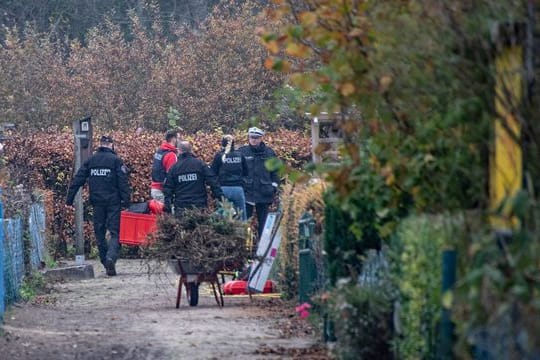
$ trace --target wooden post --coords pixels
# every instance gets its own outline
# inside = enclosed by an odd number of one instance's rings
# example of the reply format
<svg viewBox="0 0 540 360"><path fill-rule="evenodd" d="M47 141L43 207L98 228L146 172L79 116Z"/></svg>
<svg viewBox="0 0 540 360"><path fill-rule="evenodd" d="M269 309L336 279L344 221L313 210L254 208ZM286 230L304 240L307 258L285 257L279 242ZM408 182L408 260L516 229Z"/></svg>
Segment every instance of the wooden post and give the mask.
<svg viewBox="0 0 540 360"><path fill-rule="evenodd" d="M91 118L88 117L83 119L73 121L74 143L74 151L75 165L74 174L76 173L83 163L87 160L91 153L92 149L92 133ZM75 236L76 256L84 262L84 247L83 216L84 212L82 196L82 190L79 190L74 198L75 218Z"/></svg>

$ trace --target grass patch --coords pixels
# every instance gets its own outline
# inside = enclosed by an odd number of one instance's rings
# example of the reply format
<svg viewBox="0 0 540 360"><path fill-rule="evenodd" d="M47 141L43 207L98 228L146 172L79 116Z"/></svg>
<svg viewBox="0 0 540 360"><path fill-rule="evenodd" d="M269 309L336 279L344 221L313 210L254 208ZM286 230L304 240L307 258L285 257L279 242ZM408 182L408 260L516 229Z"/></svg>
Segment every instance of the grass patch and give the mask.
<svg viewBox="0 0 540 360"><path fill-rule="evenodd" d="M35 272L23 279L23 282L19 291L20 296L24 301L28 302L33 300L36 296L44 291L46 283L45 277L40 272Z"/></svg>

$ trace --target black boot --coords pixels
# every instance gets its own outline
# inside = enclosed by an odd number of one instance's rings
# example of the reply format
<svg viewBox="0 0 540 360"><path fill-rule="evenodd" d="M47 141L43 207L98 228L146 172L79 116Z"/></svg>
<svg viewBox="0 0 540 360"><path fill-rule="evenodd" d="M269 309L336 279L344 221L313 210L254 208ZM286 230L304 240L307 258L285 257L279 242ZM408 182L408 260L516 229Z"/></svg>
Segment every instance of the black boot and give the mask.
<svg viewBox="0 0 540 360"><path fill-rule="evenodd" d="M116 276L117 274L115 268L115 264L113 260L109 259L107 259L105 263L106 273L109 276Z"/></svg>

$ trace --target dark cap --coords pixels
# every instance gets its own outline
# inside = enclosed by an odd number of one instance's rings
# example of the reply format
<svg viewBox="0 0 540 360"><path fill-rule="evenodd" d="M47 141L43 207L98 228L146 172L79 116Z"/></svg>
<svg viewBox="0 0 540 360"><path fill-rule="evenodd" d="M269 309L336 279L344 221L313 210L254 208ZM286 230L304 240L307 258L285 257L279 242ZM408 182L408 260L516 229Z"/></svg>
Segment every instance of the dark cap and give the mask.
<svg viewBox="0 0 540 360"><path fill-rule="evenodd" d="M111 143L112 145L113 141L112 137L105 135L104 135L100 138L100 142L103 143Z"/></svg>
<svg viewBox="0 0 540 360"><path fill-rule="evenodd" d="M178 138L178 131L173 129L169 130L165 133L165 139L166 141L170 141L173 138Z"/></svg>

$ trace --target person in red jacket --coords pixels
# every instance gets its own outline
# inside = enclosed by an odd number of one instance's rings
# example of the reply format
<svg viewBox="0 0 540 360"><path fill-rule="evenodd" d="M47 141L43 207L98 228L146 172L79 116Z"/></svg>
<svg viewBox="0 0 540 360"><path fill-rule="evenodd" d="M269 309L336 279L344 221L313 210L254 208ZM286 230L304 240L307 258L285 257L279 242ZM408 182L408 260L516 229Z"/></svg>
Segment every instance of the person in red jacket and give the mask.
<svg viewBox="0 0 540 360"><path fill-rule="evenodd" d="M177 130L168 130L165 135L165 139L156 152L153 157L152 170L151 195L152 199L164 202L163 187L168 170L177 162L177 146L179 138L179 134Z"/></svg>

